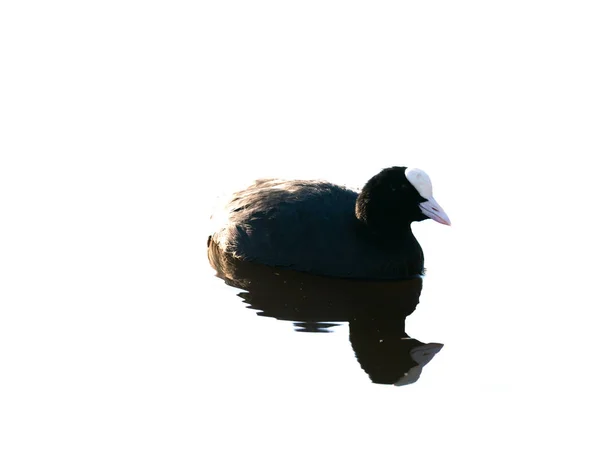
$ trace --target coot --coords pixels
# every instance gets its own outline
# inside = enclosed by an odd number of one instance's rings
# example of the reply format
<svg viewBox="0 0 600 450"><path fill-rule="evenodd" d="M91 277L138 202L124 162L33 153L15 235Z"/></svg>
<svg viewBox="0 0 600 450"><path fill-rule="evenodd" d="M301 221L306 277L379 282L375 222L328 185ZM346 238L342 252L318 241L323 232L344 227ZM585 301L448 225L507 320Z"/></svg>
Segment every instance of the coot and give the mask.
<svg viewBox="0 0 600 450"><path fill-rule="evenodd" d="M419 168L391 167L383 170L368 181L360 193L325 181L287 181L276 179L260 179L246 189L234 194L225 207L224 220L209 239L209 252L220 252L230 257L272 266L278 266L319 275L348 278L397 280L422 275L424 270L423 252L411 230L410 223L430 218L442 224L451 225L448 216L432 196L432 186L429 176Z"/></svg>

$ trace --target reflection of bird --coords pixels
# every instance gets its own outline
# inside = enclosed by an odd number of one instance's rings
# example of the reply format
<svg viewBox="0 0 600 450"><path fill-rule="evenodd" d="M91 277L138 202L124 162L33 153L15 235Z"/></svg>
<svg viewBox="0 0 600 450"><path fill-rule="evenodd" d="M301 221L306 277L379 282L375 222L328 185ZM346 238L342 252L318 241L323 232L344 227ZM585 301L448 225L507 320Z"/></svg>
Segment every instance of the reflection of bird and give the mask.
<svg viewBox="0 0 600 450"><path fill-rule="evenodd" d="M222 252L216 244L209 242L209 258L219 277L229 285L245 290L238 294L251 309L259 310L258 315L294 322L296 330L308 332L326 332L341 322L349 322L350 340L360 365L375 383L390 384L407 384L418 380L422 368L441 348L442 344L425 344L409 337L405 331L405 319L418 305L423 280L419 277L403 281L370 281L324 277L242 261Z"/></svg>
<svg viewBox="0 0 600 450"><path fill-rule="evenodd" d="M423 366L428 363L444 345L436 343L425 344L407 335L404 330L405 318L400 319L376 320L362 320L350 322L350 340L358 361L374 383L403 385L415 382L420 376Z"/></svg>
<svg viewBox="0 0 600 450"><path fill-rule="evenodd" d="M348 278L377 279L403 279L423 273L423 256L421 248L411 231L410 223L430 218L444 224L450 224L449 218L433 197L430 179L423 170L392 167L382 171L367 182L360 194L340 186L320 181L304 181L260 180L246 189L235 194L222 211L214 216L223 215L223 222L219 224L211 239L223 251L239 259L323 275Z"/></svg>

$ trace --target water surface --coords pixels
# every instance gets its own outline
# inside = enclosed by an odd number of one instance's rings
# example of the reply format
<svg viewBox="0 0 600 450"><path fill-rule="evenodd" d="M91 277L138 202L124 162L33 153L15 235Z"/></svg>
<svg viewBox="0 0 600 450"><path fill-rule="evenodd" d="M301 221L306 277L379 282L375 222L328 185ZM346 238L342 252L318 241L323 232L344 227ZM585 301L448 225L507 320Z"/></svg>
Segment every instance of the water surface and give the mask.
<svg viewBox="0 0 600 450"><path fill-rule="evenodd" d="M123 2L4 2L0 16L3 81L0 85L0 403L1 449L314 449L337 448L465 449L600 448L597 429L599 394L597 257L600 251L597 215L600 83L598 8L594 2L355 2L319 1ZM435 196L452 220L452 228L426 221L412 226L425 254L426 277L398 285L362 285L332 282L264 270L232 274L229 285L216 276L205 255L215 200L260 177L319 178L358 188L382 168L395 165L420 167L431 176Z"/></svg>

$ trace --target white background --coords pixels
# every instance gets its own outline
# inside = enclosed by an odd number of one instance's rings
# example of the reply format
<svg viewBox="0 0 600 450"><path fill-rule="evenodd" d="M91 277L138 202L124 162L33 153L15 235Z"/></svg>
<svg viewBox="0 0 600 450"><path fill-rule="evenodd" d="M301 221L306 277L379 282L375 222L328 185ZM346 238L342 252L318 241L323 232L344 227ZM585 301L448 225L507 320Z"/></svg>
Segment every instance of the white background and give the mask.
<svg viewBox="0 0 600 450"><path fill-rule="evenodd" d="M595 1L424 2L287 1L121 2L4 1L0 11L0 448L193 448L369 446L378 445L418 448L530 448L553 443L563 448L597 448L597 375L597 168L595 154L600 146L600 13ZM427 255L428 275L421 304L412 323L415 337L447 344L415 385L394 390L366 383L349 354L332 357L341 348L351 351L344 333L331 334L328 345L320 336L288 333L285 341L271 338L286 323L254 320L212 274L204 256L210 210L218 195L243 182L261 176L318 177L359 187L383 166L410 165L425 169L433 179L435 195L454 223L451 229L427 222L414 227ZM334 368L315 371L311 364Z"/></svg>

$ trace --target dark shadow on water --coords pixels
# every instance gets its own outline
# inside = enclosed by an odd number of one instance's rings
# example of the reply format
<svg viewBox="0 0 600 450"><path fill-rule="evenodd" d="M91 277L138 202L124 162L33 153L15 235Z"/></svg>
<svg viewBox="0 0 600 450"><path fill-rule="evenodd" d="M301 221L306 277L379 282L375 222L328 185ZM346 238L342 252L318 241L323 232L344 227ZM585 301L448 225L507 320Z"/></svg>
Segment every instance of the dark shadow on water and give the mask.
<svg viewBox="0 0 600 450"><path fill-rule="evenodd" d="M246 291L236 294L252 309L258 310L256 314L294 323L295 331L325 333L330 332L341 323L348 322L350 332L350 341L358 362L374 383L404 385L417 381L423 368L444 345L436 343L426 344L410 337L405 330L406 317L412 313L418 304L422 286L422 278L396 282L390 281L382 282L329 278L239 261L230 258L210 247L209 259L217 274L226 284Z"/></svg>

